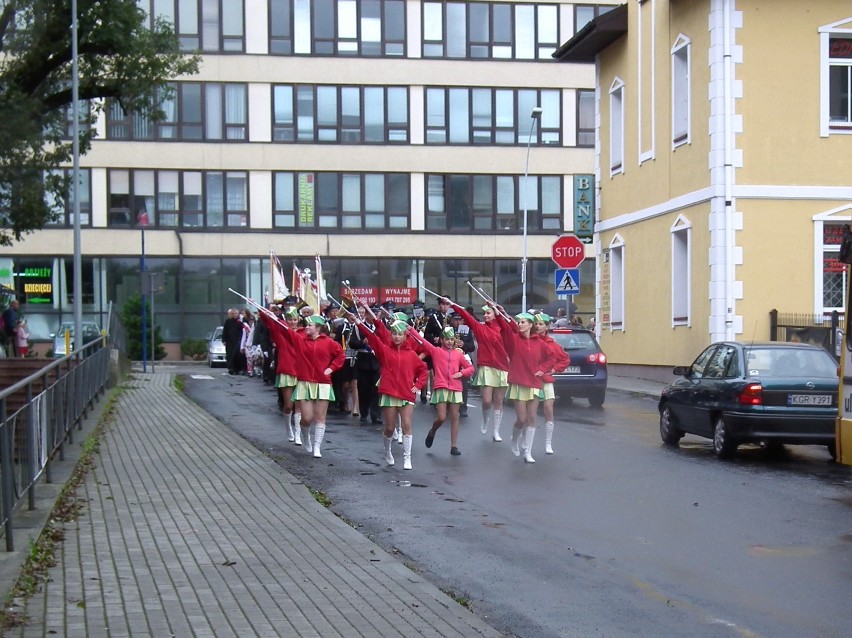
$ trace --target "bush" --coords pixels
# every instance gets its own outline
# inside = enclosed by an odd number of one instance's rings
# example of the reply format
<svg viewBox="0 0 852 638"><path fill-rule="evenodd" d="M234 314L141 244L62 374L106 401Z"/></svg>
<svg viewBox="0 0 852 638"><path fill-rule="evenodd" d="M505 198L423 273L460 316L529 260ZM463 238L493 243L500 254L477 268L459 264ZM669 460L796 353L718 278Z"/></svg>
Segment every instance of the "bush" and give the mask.
<svg viewBox="0 0 852 638"><path fill-rule="evenodd" d="M195 361L200 361L205 359L207 354L207 341L204 339L185 338L181 343L181 354L188 357Z"/></svg>
<svg viewBox="0 0 852 638"><path fill-rule="evenodd" d="M142 300L139 294L135 293L126 301L121 310L121 318L127 334L129 354L131 360L139 362L142 358ZM149 359L160 360L166 358L166 353L161 335L159 326L154 327L155 356L150 352L151 326L148 325L146 339L147 355ZM148 321L150 321L150 311L146 299L145 310Z"/></svg>

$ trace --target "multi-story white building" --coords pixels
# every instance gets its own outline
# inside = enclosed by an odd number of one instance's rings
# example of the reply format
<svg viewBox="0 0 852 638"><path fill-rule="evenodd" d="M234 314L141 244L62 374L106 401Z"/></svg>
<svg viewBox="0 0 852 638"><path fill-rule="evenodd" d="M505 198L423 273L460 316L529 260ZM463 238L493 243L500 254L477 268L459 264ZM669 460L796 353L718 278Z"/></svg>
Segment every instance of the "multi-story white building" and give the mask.
<svg viewBox="0 0 852 638"><path fill-rule="evenodd" d="M541 306L556 300L550 246L559 233L575 231L591 238L590 176L594 165L594 65L556 63L551 56L581 26L616 3L367 0L144 0L139 3L171 18L185 50L202 52L200 74L177 79L174 99L165 103L166 121L151 123L108 104L97 126L98 139L82 161L81 209L83 269L83 294L72 295L73 220L71 211L57 223L0 252L0 282L17 290L35 338L44 338L82 300L84 316L102 320L108 300L120 304L140 288L141 219L148 219L144 233L145 269L165 274L165 291L156 297L157 322L175 354L181 338L202 336L219 323L227 307L239 304L229 287L260 300L269 288L269 253L274 249L289 277L291 263L312 268L314 255L321 255L327 287L334 295L341 279L403 302L425 297L422 286L479 306L466 281L481 287L512 309L521 307L521 262L525 247L528 257L528 306ZM594 313L594 263L586 260L577 305L589 317ZM539 122L530 116L536 106L542 109Z"/></svg>

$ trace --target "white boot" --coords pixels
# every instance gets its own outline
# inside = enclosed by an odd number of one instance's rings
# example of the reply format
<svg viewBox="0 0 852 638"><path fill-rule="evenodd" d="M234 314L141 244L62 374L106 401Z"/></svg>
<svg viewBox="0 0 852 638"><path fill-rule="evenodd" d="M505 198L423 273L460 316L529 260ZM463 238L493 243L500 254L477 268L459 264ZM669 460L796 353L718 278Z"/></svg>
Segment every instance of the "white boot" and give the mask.
<svg viewBox="0 0 852 638"><path fill-rule="evenodd" d="M398 416L397 420L396 429L395 427L394 437L397 443L403 443L403 434L401 424L401 417Z"/></svg>
<svg viewBox="0 0 852 638"><path fill-rule="evenodd" d="M301 438L304 445L307 453L312 453L312 443L311 439L310 426L300 426L299 430L301 433Z"/></svg>
<svg viewBox="0 0 852 638"><path fill-rule="evenodd" d="M482 417L483 419L481 427L481 434L486 434L491 426L491 420L493 417L494 411L490 408L482 408Z"/></svg>
<svg viewBox="0 0 852 638"><path fill-rule="evenodd" d="M554 422L545 422L545 450L546 454L553 454L554 452L552 446L552 439L554 428Z"/></svg>
<svg viewBox="0 0 852 638"><path fill-rule="evenodd" d="M320 424L318 422L315 426L314 437L312 449L314 458L321 458L321 445L323 440L326 427L325 424Z"/></svg>
<svg viewBox="0 0 852 638"><path fill-rule="evenodd" d="M503 415L502 411L495 410L493 413L493 442L501 442L502 440L501 436L499 431L501 426Z"/></svg>
<svg viewBox="0 0 852 638"><path fill-rule="evenodd" d="M411 455L413 435L403 435L403 441L404 461L403 470L412 470Z"/></svg>
<svg viewBox="0 0 852 638"><path fill-rule="evenodd" d="M512 447L511 445L512 453L516 456L520 456L521 452L519 446L519 440L523 431L521 428L513 427L512 432Z"/></svg>
<svg viewBox="0 0 852 638"><path fill-rule="evenodd" d="M295 445L302 445L301 412L293 412L293 426L295 442ZM308 451L310 451L310 442L308 442Z"/></svg>
<svg viewBox="0 0 852 638"><path fill-rule="evenodd" d="M388 466L392 466L396 463L392 452L392 444L394 440L394 437L385 437L383 434L383 440L385 456L385 460Z"/></svg>
<svg viewBox="0 0 852 638"><path fill-rule="evenodd" d="M535 427L524 427L524 461L527 463L535 463L535 461L531 454L531 451L536 429Z"/></svg>
<svg viewBox="0 0 852 638"><path fill-rule="evenodd" d="M295 430L292 421L292 413L284 413L284 418L287 425L288 431L288 442L295 442Z"/></svg>

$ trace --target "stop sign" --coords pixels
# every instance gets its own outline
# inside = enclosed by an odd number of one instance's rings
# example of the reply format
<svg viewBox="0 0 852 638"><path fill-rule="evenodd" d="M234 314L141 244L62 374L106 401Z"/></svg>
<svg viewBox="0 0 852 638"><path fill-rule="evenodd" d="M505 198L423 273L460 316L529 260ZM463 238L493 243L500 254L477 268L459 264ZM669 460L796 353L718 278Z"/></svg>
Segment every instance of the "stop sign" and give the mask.
<svg viewBox="0 0 852 638"><path fill-rule="evenodd" d="M560 268L567 269L572 269L576 268L584 261L585 255L585 246L574 234L563 234L552 244L552 259Z"/></svg>

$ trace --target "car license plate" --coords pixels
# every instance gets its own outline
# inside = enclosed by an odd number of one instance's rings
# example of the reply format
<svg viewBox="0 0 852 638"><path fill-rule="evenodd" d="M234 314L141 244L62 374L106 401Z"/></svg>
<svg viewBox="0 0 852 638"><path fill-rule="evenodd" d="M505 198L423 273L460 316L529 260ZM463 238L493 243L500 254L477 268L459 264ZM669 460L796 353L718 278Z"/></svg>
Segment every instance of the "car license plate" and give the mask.
<svg viewBox="0 0 852 638"><path fill-rule="evenodd" d="M565 371L565 373L570 374L579 374L581 370L580 371L580 366L568 366Z"/></svg>
<svg viewBox="0 0 852 638"><path fill-rule="evenodd" d="M787 404L792 406L796 405L811 406L832 406L832 395L819 395L797 394L788 394L788 400Z"/></svg>

